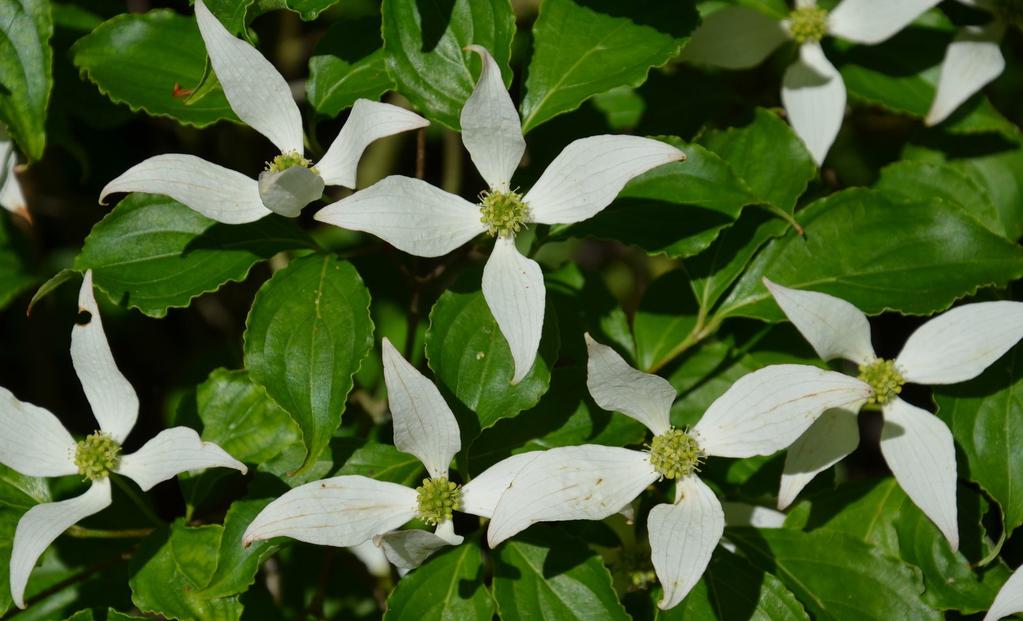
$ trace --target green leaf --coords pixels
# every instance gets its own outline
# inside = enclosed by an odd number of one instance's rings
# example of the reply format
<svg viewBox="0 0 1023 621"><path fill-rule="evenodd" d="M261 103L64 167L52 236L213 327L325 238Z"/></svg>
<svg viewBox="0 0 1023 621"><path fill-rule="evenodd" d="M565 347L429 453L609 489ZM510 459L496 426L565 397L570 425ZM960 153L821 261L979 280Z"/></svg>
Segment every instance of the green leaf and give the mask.
<svg viewBox="0 0 1023 621"><path fill-rule="evenodd" d="M132 601L143 612L155 613L169 619L215 621L233 621L241 618L242 606L236 597L213 599L207 599L198 592L194 579L208 577L212 569L210 559L216 562L220 541L220 526L191 529L178 521L169 530L154 535L146 540L137 555L142 561L138 570L129 582L132 592ZM187 573L181 572L184 566Z"/></svg>
<svg viewBox="0 0 1023 621"><path fill-rule="evenodd" d="M691 291L688 275L682 270L675 270L658 277L646 290L634 317L633 328L635 335L637 364L642 371L661 367L664 359L670 359L674 350L689 340L697 324L698 305Z"/></svg>
<svg viewBox="0 0 1023 621"><path fill-rule="evenodd" d="M24 241L20 233L16 230L9 213L4 210L0 215L0 309L5 307L24 291L33 285L37 280L30 272L25 256Z"/></svg>
<svg viewBox="0 0 1023 621"><path fill-rule="evenodd" d="M41 159L46 143L46 119L52 84L52 53L50 42L54 28L50 5L47 0L0 0L0 94L0 118L22 151L32 160Z"/></svg>
<svg viewBox="0 0 1023 621"><path fill-rule="evenodd" d="M9 587L10 581L9 567L13 541L16 526L24 510L0 505L0 584L6 588L0 588L0 615L4 614L14 606Z"/></svg>
<svg viewBox="0 0 1023 621"><path fill-rule="evenodd" d="M989 222L984 222L988 227L1000 232L1011 240L1016 241L1023 235L1023 149L1014 144L1010 149L1003 148L985 154L972 157L952 159L949 163L971 179L984 189L994 205L996 216ZM973 201L980 201L983 197L979 194ZM972 208L971 203L965 203Z"/></svg>
<svg viewBox="0 0 1023 621"><path fill-rule="evenodd" d="M546 275L545 284L557 316L561 344L559 357L577 360L585 360L587 352L584 336L586 332L599 342L609 345L613 344L630 353L635 349L628 316L608 289L601 274L583 271L576 263L569 261L556 271Z"/></svg>
<svg viewBox="0 0 1023 621"><path fill-rule="evenodd" d="M887 555L894 557L899 557L899 539L896 527L902 510L908 499L895 480L891 477L882 479L870 479L850 482L814 495L807 495L789 511L785 523L785 527L809 530L823 529L848 535L873 546Z"/></svg>
<svg viewBox="0 0 1023 621"><path fill-rule="evenodd" d="M189 92L203 81L207 60L206 52L195 20L168 9L156 9L143 14L123 13L109 20L75 43L71 51L75 66L113 101L126 104L134 111L143 110L151 115L171 117L182 123L203 127L222 119L237 121L222 91L218 88L189 105L186 101Z"/></svg>
<svg viewBox="0 0 1023 621"><path fill-rule="evenodd" d="M1023 480L1018 474L1023 470L1023 456L1018 449L1023 441L1023 427L1018 423L1023 415L1023 350L1017 346L975 379L955 385L934 387L934 400L938 407L937 414L951 429L958 448L959 476L977 483L997 502L1002 512L1003 527L1010 533L1023 523Z"/></svg>
<svg viewBox="0 0 1023 621"><path fill-rule="evenodd" d="M373 325L369 312L370 295L353 265L332 256L314 254L295 260L286 268L276 273L257 293L247 320L244 345L246 365L253 381L265 387L269 395L290 414L301 429L307 453L303 468L313 464L339 425L348 394L353 386L352 377L373 345Z"/></svg>
<svg viewBox="0 0 1023 621"><path fill-rule="evenodd" d="M646 108L646 103L641 95L637 93L635 89L627 86L618 86L606 92L597 94L593 98L593 105L604 114L610 128L616 131L621 131L633 128L639 123Z"/></svg>
<svg viewBox="0 0 1023 621"><path fill-rule="evenodd" d="M252 464L261 464L280 454L287 447L300 440L300 431L285 411L270 399L263 387L255 384L250 380L248 372L243 370L235 371L217 369L211 373L207 380L196 389L196 411L203 424L202 440L214 442L238 460Z"/></svg>
<svg viewBox="0 0 1023 621"><path fill-rule="evenodd" d="M650 69L664 64L679 53L682 45L696 25L697 15L692 3L639 0L623 3L612 0L546 0L540 4L539 14L533 26L533 54L527 73L524 96L520 108L525 133L557 115L576 109L586 99L620 86L638 86L644 82Z"/></svg>
<svg viewBox="0 0 1023 621"><path fill-rule="evenodd" d="M309 101L319 113L329 117L335 117L343 110L353 105L357 99L364 98L376 101L386 91L394 87L386 68L386 59L380 34L380 19L376 17L361 18L334 22L317 45L314 55L309 62L310 71L306 86Z"/></svg>
<svg viewBox="0 0 1023 621"><path fill-rule="evenodd" d="M612 587L612 580L600 557L582 542L569 536L562 529L548 528L544 530L533 529L528 536L509 541L495 550L493 591L502 621L542 619L556 619L560 621L604 619L609 620L630 620Z"/></svg>
<svg viewBox="0 0 1023 621"><path fill-rule="evenodd" d="M207 7L230 32L237 35L243 31L246 25L247 13L254 0L204 0Z"/></svg>
<svg viewBox="0 0 1023 621"><path fill-rule="evenodd" d="M721 157L743 181L757 201L774 207L786 213L792 214L799 197L805 192L809 182L816 177L817 168L804 144L789 126L775 114L762 108L756 108L751 124L741 127L734 127L719 131L709 132L700 139L703 145Z"/></svg>
<svg viewBox="0 0 1023 621"><path fill-rule="evenodd" d="M610 206L588 220L558 230L558 236L593 236L636 245L651 253L665 253L672 257L687 257L706 249L723 229L732 224L745 206L757 202L757 198L747 190L744 183L736 177L729 165L715 154L698 145L687 145L676 139L666 140L680 148L689 156L685 162L674 162L660 166L632 180Z"/></svg>
<svg viewBox="0 0 1023 621"><path fill-rule="evenodd" d="M339 2L339 0L285 0L286 6L299 14L302 20L309 21L316 19L321 12Z"/></svg>
<svg viewBox="0 0 1023 621"><path fill-rule="evenodd" d="M467 540L460 545L449 547L431 557L421 566L400 580L388 598L384 621L436 621L457 619L461 621L491 621L495 613L494 603L483 581L485 569L482 553L478 543L473 540Z"/></svg>
<svg viewBox="0 0 1023 621"><path fill-rule="evenodd" d="M28 509L37 504L51 501L50 491L45 478L31 477L21 474L6 466L0 464L0 507L8 507L22 509Z"/></svg>
<svg viewBox="0 0 1023 621"><path fill-rule="evenodd" d="M430 312L430 323L426 336L426 353L429 365L436 375L438 382L448 389L465 407L474 412L479 422L479 429L485 429L501 419L512 417L534 406L549 387L551 370L558 357L559 339L554 314L548 303L539 352L533 367L519 384L510 384L514 368L510 349L480 291L465 293L449 290L442 294ZM476 436L463 427L463 438Z"/></svg>
<svg viewBox="0 0 1023 621"><path fill-rule="evenodd" d="M359 475L413 487L417 486L421 481L424 468L419 459L409 454L398 451L393 445L372 442L368 442L354 450L335 475Z"/></svg>
<svg viewBox="0 0 1023 621"><path fill-rule="evenodd" d="M772 241L759 253L717 312L718 317L743 316L773 321L784 318L760 280L765 276L788 287L813 289L838 296L871 315L890 309L908 314L928 314L947 308L952 302L983 287L1003 284L1023 274L1023 249L989 231L959 209L943 201L903 203L882 192L852 188L817 201L799 212L797 219L806 231L802 237L793 233Z"/></svg>
<svg viewBox="0 0 1023 621"><path fill-rule="evenodd" d="M905 564L850 536L824 530L806 533L785 529L728 528L725 536L755 565L776 575L796 596L816 619L852 620L856 621L902 619L939 620L942 616L927 606L921 598L923 587L918 574Z"/></svg>
<svg viewBox="0 0 1023 621"><path fill-rule="evenodd" d="M135 621L143 619L142 617L131 616L117 611L108 607L105 617L106 621ZM92 609L78 611L64 621L93 621L97 619L96 615Z"/></svg>
<svg viewBox="0 0 1023 621"><path fill-rule="evenodd" d="M797 621L809 619L802 605L778 578L753 566L746 560L718 546L701 580L678 606L667 611L658 611L657 621L673 621L741 619L751 621Z"/></svg>
<svg viewBox="0 0 1023 621"><path fill-rule="evenodd" d="M217 289L226 282L244 280L253 265L283 250L308 247L311 243L293 221L272 215L250 224L240 225L220 224L165 196L134 193L123 200L102 220L94 226L75 262L78 271L93 269L95 283L117 303L138 309L148 316L163 317L169 308L187 306L194 297Z"/></svg>
<svg viewBox="0 0 1023 621"><path fill-rule="evenodd" d="M385 0L382 8L384 45L388 70L396 83L397 90L412 102L416 109L432 120L452 129L459 130L461 108L473 90L481 66L475 54L464 50L467 45L481 45L489 51L501 69L506 85L511 82L510 49L515 32L515 18L509 0L445 0L429 4L416 0Z"/></svg>
<svg viewBox="0 0 1023 621"><path fill-rule="evenodd" d="M245 592L254 582L261 564L277 547L266 541L256 542L248 546L243 546L242 541L244 532L260 511L268 505L272 498L240 500L233 502L225 517L219 540L219 551L215 558L215 569L201 586L200 595L207 599L225 598Z"/></svg>

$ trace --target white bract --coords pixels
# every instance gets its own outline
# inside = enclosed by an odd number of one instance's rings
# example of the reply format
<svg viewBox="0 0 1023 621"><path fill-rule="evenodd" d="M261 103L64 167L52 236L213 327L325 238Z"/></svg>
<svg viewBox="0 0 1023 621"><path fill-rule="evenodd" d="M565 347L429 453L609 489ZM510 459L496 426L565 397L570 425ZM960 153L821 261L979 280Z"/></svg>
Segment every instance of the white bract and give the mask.
<svg viewBox="0 0 1023 621"><path fill-rule="evenodd" d="M1023 566L1016 569L1003 585L996 596L990 608L984 617L982 621L994 621L1023 611Z"/></svg>
<svg viewBox="0 0 1023 621"><path fill-rule="evenodd" d="M599 520L618 512L652 483L663 477L676 479L676 502L652 508L647 521L653 566L665 592L659 606L665 610L678 604L701 577L723 532L725 520L722 504L696 474L705 456L741 458L776 453L798 438L824 410L862 401L870 396L870 386L852 377L806 365L772 365L740 378L708 408L699 422L690 431L671 427L669 415L676 392L666 379L634 370L612 349L586 337L589 354L587 386L596 403L607 410L617 410L643 423L654 435L648 451L593 445L565 447L521 455L524 462L497 504L487 535L491 548L537 522L585 519Z"/></svg>
<svg viewBox="0 0 1023 621"><path fill-rule="evenodd" d="M845 112L846 90L841 75L825 56L820 41L829 35L864 44L877 44L891 37L941 0L843 0L830 13L818 7L815 0L796 0L795 8L786 19L778 19L756 10L740 6L729 6L707 15L688 43L682 57L692 62L730 69L744 69L756 66L786 41L793 40L799 47L798 59L785 71L781 93L782 101L793 129L801 137L818 166L823 162L840 129Z"/></svg>
<svg viewBox="0 0 1023 621"><path fill-rule="evenodd" d="M15 171L17 160L13 142L0 130L0 206L11 212L22 216L30 220L27 204Z"/></svg>
<svg viewBox="0 0 1023 621"><path fill-rule="evenodd" d="M764 278L764 282L787 317L824 360L843 359L859 364L859 377L873 387L870 399L827 412L788 449L779 494L779 508L784 509L818 473L828 468L856 449L859 439L856 414L865 402L880 406L884 420L880 440L881 451L894 476L908 496L942 532L955 550L958 546L956 487L957 472L953 437L946 424L928 412L897 397L905 383L952 384L973 379L1023 338L1023 303L1007 301L983 302L955 307L917 328L894 361L881 359L874 353L867 316L848 302L823 293L785 288Z"/></svg>
<svg viewBox="0 0 1023 621"><path fill-rule="evenodd" d="M233 36L206 7L202 0L195 0L195 15L215 74L233 111L245 123L269 139L281 152L268 164L257 180L191 155L169 154L155 156L136 165L106 185L100 196L101 204L108 194L119 192L146 192L166 195L219 222L234 224L255 221L273 212L295 218L307 204L320 198L326 184L355 188L357 163L366 147L379 138L428 125L428 121L411 112L392 105L361 99L357 100L346 123L321 160L315 164L304 157L303 132L300 113L287 82L258 51L246 42Z"/></svg>
<svg viewBox="0 0 1023 621"><path fill-rule="evenodd" d="M345 475L312 482L292 489L265 507L249 526L243 537L243 544L283 536L314 544L351 548L372 540L382 547L388 559L400 569L413 569L440 547L460 544L463 538L453 533L452 512L461 511L484 517L491 517L499 496L522 461L522 456L513 457L496 464L463 487L448 480L448 466L461 445L457 421L436 386L405 360L385 337L383 344L384 372L393 424L394 444L400 450L415 456L424 464L429 476L416 488L354 475ZM436 527L434 532L419 530L395 530L416 517Z"/></svg>
<svg viewBox="0 0 1023 621"><path fill-rule="evenodd" d="M0 389L0 463L28 476L55 477L78 474L93 481L90 488L80 496L63 501L36 505L22 516L16 528L10 561L10 588L15 603L23 609L25 584L40 555L60 534L79 521L104 509L111 503L110 473L116 473L134 480L144 491L183 472L212 467L229 467L246 473L246 467L215 444L202 441L195 431L186 427L176 427L162 431L133 454L121 455L121 445L136 423L139 403L135 392L116 366L105 335L92 289L92 273L88 271L79 296L79 309L90 314L87 323L73 326L71 352L73 364L100 429L77 443L54 415L45 409L18 400L5 388Z"/></svg>
<svg viewBox="0 0 1023 621"><path fill-rule="evenodd" d="M984 10L993 14L993 19L986 24L962 27L947 49L942 66L935 98L926 118L926 124L931 125L941 123L963 103L1000 75L1005 67L1005 61L1000 49L1000 44L1008 25L1023 25L1023 6L1016 0L958 0L962 4Z"/></svg>
<svg viewBox="0 0 1023 621"><path fill-rule="evenodd" d="M500 69L487 50L479 46L468 47L482 57L483 70L461 113L462 140L477 168L489 187L478 205L416 179L395 175L317 212L315 219L345 228L373 233L406 253L427 257L442 256L485 231L498 239L482 276L482 289L488 305L510 347L515 367L511 383L517 383L530 371L538 351L545 309L545 288L539 264L517 252L514 235L530 223L565 224L589 219L610 204L630 179L656 166L686 158L677 148L655 140L631 136L600 135L573 141L553 160L530 191L523 195L510 187L510 180L526 149L519 117L502 79Z"/></svg>

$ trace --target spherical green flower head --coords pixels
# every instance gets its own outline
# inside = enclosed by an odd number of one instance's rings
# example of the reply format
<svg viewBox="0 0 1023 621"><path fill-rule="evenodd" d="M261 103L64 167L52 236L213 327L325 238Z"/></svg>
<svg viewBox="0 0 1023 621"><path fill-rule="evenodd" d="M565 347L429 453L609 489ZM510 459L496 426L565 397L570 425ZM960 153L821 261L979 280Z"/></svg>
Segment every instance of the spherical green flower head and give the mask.
<svg viewBox="0 0 1023 621"><path fill-rule="evenodd" d="M892 401L900 393L905 381L903 377L892 360L877 359L869 363L859 366L859 379L872 387L874 393L868 400L868 404L884 405Z"/></svg>
<svg viewBox="0 0 1023 621"><path fill-rule="evenodd" d="M444 477L434 479L428 478L423 480L422 485L416 488L418 499L418 517L428 524L435 525L451 519L454 511L462 507L461 487Z"/></svg>
<svg viewBox="0 0 1023 621"><path fill-rule="evenodd" d="M514 192L491 191L481 194L481 222L487 226L488 232L491 236L510 237L525 227L529 219L529 211L528 206L522 199L522 195Z"/></svg>
<svg viewBox="0 0 1023 621"><path fill-rule="evenodd" d="M102 432L95 432L77 444L74 462L78 469L80 474L91 480L97 480L107 477L119 464L121 447L112 437Z"/></svg>
<svg viewBox="0 0 1023 621"><path fill-rule="evenodd" d="M789 16L789 31L796 43L801 44L809 42L818 42L828 33L827 18L827 11L818 7L801 7L792 11Z"/></svg>
<svg viewBox="0 0 1023 621"><path fill-rule="evenodd" d="M318 172L312 165L312 161L304 157L296 151L284 153L277 156L271 161L267 163L265 170L272 173L282 172L290 168L298 166L308 168L314 172Z"/></svg>
<svg viewBox="0 0 1023 621"><path fill-rule="evenodd" d="M650 449L650 460L656 471L664 477L671 479L679 479L687 477L697 471L705 456L697 443L686 431L669 427L669 430L654 437Z"/></svg>

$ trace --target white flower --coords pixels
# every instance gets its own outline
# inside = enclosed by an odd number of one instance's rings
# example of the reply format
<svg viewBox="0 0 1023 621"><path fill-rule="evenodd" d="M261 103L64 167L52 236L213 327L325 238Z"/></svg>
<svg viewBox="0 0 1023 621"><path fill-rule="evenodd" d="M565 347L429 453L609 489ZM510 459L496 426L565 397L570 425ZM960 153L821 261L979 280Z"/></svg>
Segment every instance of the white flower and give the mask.
<svg viewBox="0 0 1023 621"><path fill-rule="evenodd" d="M889 38L941 0L844 0L830 13L816 6L816 0L796 0L796 7L786 19L779 20L756 10L739 6L730 6L708 15L693 35L683 53L683 58L693 62L731 69L750 68L760 63L786 40L794 40L799 46L799 59L787 69L783 79L782 101L793 129L801 137L818 166L823 162L842 124L846 101L846 90L840 74L824 55L819 41L829 34L858 43L877 44Z"/></svg>
<svg viewBox="0 0 1023 621"><path fill-rule="evenodd" d="M476 166L489 187L477 205L416 179L391 175L375 185L320 210L315 219L342 227L372 233L409 254L428 257L441 256L486 231L498 239L482 276L482 290L493 316L510 347L515 366L512 383L518 383L531 369L539 347L545 306L545 292L542 271L536 262L521 255L515 247L514 235L529 223L553 224L572 223L590 218L609 205L630 179L656 166L686 158L680 150L661 142L633 136L598 135L571 142L551 163L531 190L523 195L511 189L510 180L526 149L519 117L502 80L500 70L487 50L479 46L468 46L482 57L483 70L473 92L461 111L462 140Z"/></svg>
<svg viewBox="0 0 1023 621"><path fill-rule="evenodd" d="M996 596L990 608L984 617L982 621L995 621L1013 614L1023 612L1023 566L1016 569L1003 585Z"/></svg>
<svg viewBox="0 0 1023 621"><path fill-rule="evenodd" d="M953 384L974 378L1023 338L1023 303L1004 301L975 303L956 307L923 324L910 337L895 360L882 360L874 354L867 317L850 303L827 294L786 288L764 278L765 284L791 323L799 330L823 360L844 359L859 364L859 377L873 386L869 402L880 406L884 420L880 440L881 451L894 476L908 496L941 531L955 550L958 546L956 487L957 476L953 436L944 422L928 412L897 397L904 383ZM788 449L779 494L779 508L785 509L814 477L856 449L859 439L856 414L866 400L845 408L828 411Z"/></svg>
<svg viewBox="0 0 1023 621"><path fill-rule="evenodd" d="M963 4L991 12L995 17L985 25L963 27L947 49L942 66L935 98L925 120L927 125L935 125L943 121L968 99L1001 74L1005 67L1005 61L1000 49L1000 43L1009 24L1023 24L1023 9L1013 0L958 0Z"/></svg>
<svg viewBox="0 0 1023 621"><path fill-rule="evenodd" d="M0 130L0 206L11 212L22 216L31 221L27 207L27 203L15 172L16 164L16 157L13 142Z"/></svg>
<svg viewBox="0 0 1023 621"><path fill-rule="evenodd" d="M379 138L428 125L426 120L411 112L395 106L361 99L356 102L347 122L322 159L314 165L304 157L302 120L288 84L272 65L250 44L231 35L200 0L195 1L195 14L212 66L232 109L241 120L270 140L282 152L267 167L257 180L191 155L169 154L155 156L136 165L109 183L101 192L100 203L110 194L117 192L146 192L166 195L219 222L234 224L255 221L273 212L289 217L296 217L305 205L321 197L325 185L355 186L357 163L367 145Z"/></svg>
<svg viewBox="0 0 1023 621"><path fill-rule="evenodd" d="M92 289L91 270L85 276L79 299L79 309L90 314L88 323L73 326L70 356L100 430L77 443L54 415L45 409L20 401L6 389L0 387L0 463L28 476L55 477L79 474L93 481L90 487L82 496L63 501L36 505L23 515L16 528L10 562L10 588L15 603L23 609L25 584L39 556L64 531L79 521L104 509L111 503L110 473L116 473L134 480L144 491L183 472L217 466L233 468L245 473L246 467L215 444L203 442L195 431L186 427L175 427L163 431L132 454L121 455L121 445L135 425L139 404L135 392L116 366L106 339Z"/></svg>
<svg viewBox="0 0 1023 621"><path fill-rule="evenodd" d="M394 444L400 450L415 456L423 463L429 475L417 489L360 476L347 475L316 481L294 488L265 507L249 526L243 536L243 544L283 536L314 544L353 548L371 539L382 547L388 559L400 569L412 569L441 547L460 544L463 538L455 534L451 518L455 510L485 517L490 516L501 492L523 461L523 456L515 456L496 464L466 485L461 487L448 480L448 465L461 446L457 421L436 386L409 364L385 337L383 344L384 372L393 424ZM397 529L416 517L436 526L435 532Z"/></svg>
<svg viewBox="0 0 1023 621"><path fill-rule="evenodd" d="M665 592L659 606L665 610L678 604L698 581L722 535L725 522L722 506L712 490L697 477L700 463L707 456L740 458L771 454L784 448L801 435L824 410L866 400L871 390L865 383L841 374L805 365L771 365L742 377L710 406L696 426L687 431L670 427L669 411L676 393L667 380L632 369L613 349L597 343L586 335L589 354L587 386L596 403L605 409L620 411L646 425L654 435L648 451L592 445L557 448L521 456L535 456L521 467L498 502L487 534L491 548L536 522L584 519L600 520L621 510L652 483L663 477L677 479L675 503L655 506L647 516L652 563Z"/></svg>

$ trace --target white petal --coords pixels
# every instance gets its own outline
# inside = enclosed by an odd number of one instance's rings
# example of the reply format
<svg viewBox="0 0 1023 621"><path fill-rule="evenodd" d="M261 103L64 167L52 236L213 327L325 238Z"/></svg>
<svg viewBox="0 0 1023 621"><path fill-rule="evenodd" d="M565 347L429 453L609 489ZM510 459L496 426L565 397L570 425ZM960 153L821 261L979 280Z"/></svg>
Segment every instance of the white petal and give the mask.
<svg viewBox="0 0 1023 621"><path fill-rule="evenodd" d="M815 476L833 465L855 450L859 442L859 433L857 416L860 405L854 404L846 408L838 408L827 410L788 448L778 496L778 508L784 510L794 501L800 492Z"/></svg>
<svg viewBox="0 0 1023 621"><path fill-rule="evenodd" d="M784 42L789 39L790 35L781 21L756 10L739 6L728 6L707 16L691 37L683 52L682 58L690 62L731 69L742 69L751 68L759 64Z"/></svg>
<svg viewBox="0 0 1023 621"><path fill-rule="evenodd" d="M493 465L472 480L462 488L462 512L488 518L492 517L495 509L501 497L519 471L527 464L537 457L543 454L542 450L513 455Z"/></svg>
<svg viewBox="0 0 1023 621"><path fill-rule="evenodd" d="M51 477L75 474L78 470L73 461L76 445L72 437L55 416L45 409L19 400L5 388L0 387L0 444L0 462L24 475Z"/></svg>
<svg viewBox="0 0 1023 621"><path fill-rule="evenodd" d="M663 596L657 607L667 610L681 602L703 574L723 533L725 520L721 505L714 493L697 476L688 476L677 483L680 498L676 504L659 504L651 510L648 517L648 528L652 562L657 576L663 587Z"/></svg>
<svg viewBox="0 0 1023 621"><path fill-rule="evenodd" d="M209 162L195 156L182 154L166 154L152 157L132 167L110 182L102 189L99 200L101 204L109 194L120 192L144 192L166 195L205 216L222 223L237 224L255 221L271 213L262 202L257 181L237 172Z"/></svg>
<svg viewBox="0 0 1023 621"><path fill-rule="evenodd" d="M427 257L441 256L460 246L486 230L480 219L480 211L477 206L455 195L439 189L421 180L400 176L389 176L370 187L325 207L315 214L315 219L344 228L372 233L399 249L413 255Z"/></svg>
<svg viewBox="0 0 1023 621"><path fill-rule="evenodd" d="M118 369L112 355L103 327L93 290L92 271L88 270L85 274L78 301L79 310L90 314L88 323L75 325L72 330L71 353L73 364L84 391L101 429L121 444L134 426L138 413L139 403L135 391Z"/></svg>
<svg viewBox="0 0 1023 621"><path fill-rule="evenodd" d="M907 26L923 13L938 4L942 0L843 0L828 16L829 34L860 43L871 44L879 43L889 38Z"/></svg>
<svg viewBox="0 0 1023 621"><path fill-rule="evenodd" d="M371 575L378 577L386 577L391 575L391 565L383 550L370 539L364 542L348 548L348 550L364 564Z"/></svg>
<svg viewBox="0 0 1023 621"><path fill-rule="evenodd" d="M136 452L123 456L116 472L133 479L145 492L157 484L173 477L180 473L214 467L223 467L236 469L244 474L247 470L246 466L235 459L215 443L203 441L193 429L185 427L174 427L163 431L146 443Z"/></svg>
<svg viewBox="0 0 1023 621"><path fill-rule="evenodd" d="M392 415L394 444L399 450L417 457L426 467L432 478L447 477L451 459L461 448L459 427L454 415L434 384L405 360L388 339L383 338L383 364L389 407Z"/></svg>
<svg viewBox="0 0 1023 621"><path fill-rule="evenodd" d="M842 358L861 364L867 363L876 358L871 341L870 327L866 317L859 309L844 300L827 294L784 287L764 278L763 282L789 320L807 340L823 360Z"/></svg>
<svg viewBox="0 0 1023 621"><path fill-rule="evenodd" d="M911 335L895 361L906 381L924 384L950 384L969 380L979 375L1023 338L1023 303L1010 301L995 301L968 304L954 308L926 322Z"/></svg>
<svg viewBox="0 0 1023 621"><path fill-rule="evenodd" d="M824 411L865 401L872 392L868 385L853 377L807 365L783 364L769 366L743 376L710 406L693 430L702 449L709 455L740 458L770 454L787 447L798 439Z"/></svg>
<svg viewBox="0 0 1023 621"><path fill-rule="evenodd" d="M27 209L27 204L15 171L16 159L12 142L5 140L0 140L0 172L3 176L0 186L0 206L14 213L22 212Z"/></svg>
<svg viewBox="0 0 1023 621"><path fill-rule="evenodd" d="M752 527L757 528L780 528L784 526L786 514L767 507L738 502L722 502L722 506L725 517L725 521L728 526Z"/></svg>
<svg viewBox="0 0 1023 621"><path fill-rule="evenodd" d="M429 121L410 111L394 105L359 98L355 103L348 118L336 139L332 143L323 157L315 166L327 185L338 185L355 189L358 163L366 147L377 139L427 126Z"/></svg>
<svg viewBox="0 0 1023 621"><path fill-rule="evenodd" d="M614 350L593 340L587 332L585 336L588 353L587 372L587 386L591 395L599 406L606 410L621 412L641 422L657 436L670 428L670 408L677 394L669 382L660 376L640 372L632 367Z"/></svg>
<svg viewBox="0 0 1023 621"><path fill-rule="evenodd" d="M412 529L392 531L378 536L374 540L383 551L388 561L399 569L408 570L416 568L438 550L451 545L457 545L430 531Z"/></svg>
<svg viewBox="0 0 1023 621"><path fill-rule="evenodd" d="M14 602L20 608L25 608L24 591L30 575L38 559L48 546L62 533L77 522L106 508L111 503L110 479L102 479L94 482L86 492L78 497L58 502L36 505L22 516L16 527L10 561L10 587Z"/></svg>
<svg viewBox="0 0 1023 621"><path fill-rule="evenodd" d="M622 135L599 135L573 141L554 159L524 198L530 210L532 221L545 224L573 223L590 218L609 205L630 179L663 164L686 159L685 154L669 144L646 138Z"/></svg>
<svg viewBox="0 0 1023 621"><path fill-rule="evenodd" d="M460 118L462 141L481 175L491 188L507 190L512 176L522 157L525 147L519 116L503 81L500 68L486 49L478 45L471 45L466 48L481 55L483 69L475 88L463 107Z"/></svg>
<svg viewBox="0 0 1023 621"><path fill-rule="evenodd" d="M1000 43L1005 31L1005 24L998 19L984 26L968 26L961 29L952 43L948 46L942 66L935 98L925 120L926 125L935 125L945 120L963 103L1000 75L1005 67L1005 61L1000 49Z"/></svg>
<svg viewBox="0 0 1023 621"><path fill-rule="evenodd" d="M316 173L307 168L299 166L295 166L279 172L264 171L259 175L258 186L261 201L267 209L285 217L297 217L303 208L311 202L321 198L325 185L324 180Z"/></svg>
<svg viewBox="0 0 1023 621"><path fill-rule="evenodd" d="M509 344L515 368L511 383L516 385L528 374L534 363L540 343L545 309L545 288L541 268L536 262L520 254L515 246L514 239L501 237L497 239L492 253L485 266L482 278L482 292L499 328Z"/></svg>
<svg viewBox="0 0 1023 621"><path fill-rule="evenodd" d="M233 110L242 121L266 137L284 153L292 152L303 153L303 136L301 115L286 81L270 62L265 59L260 52L247 43L233 36L206 7L202 0L196 0L195 5L196 18L214 71Z"/></svg>
<svg viewBox="0 0 1023 621"><path fill-rule="evenodd" d="M982 621L995 621L1016 613L1023 612L1023 567L1016 570L1002 586L990 608Z"/></svg>
<svg viewBox="0 0 1023 621"><path fill-rule="evenodd" d="M883 407L884 422L879 446L886 461L900 485L910 498L935 524L948 540L954 551L958 546L956 485L957 471L953 437L946 424L932 414L897 398Z"/></svg>
<svg viewBox="0 0 1023 621"><path fill-rule="evenodd" d="M417 495L415 490L401 485L376 480L361 476L340 476L309 483L292 489L271 503L254 519L243 536L243 544L283 536L314 544L343 547L356 545L399 527L415 517L417 510Z"/></svg>
<svg viewBox="0 0 1023 621"><path fill-rule="evenodd" d="M846 101L846 90L840 74L826 58L819 44L806 43L800 46L799 59L786 70L783 80L782 100L793 129L806 145L811 155L818 165L822 163L837 135L843 120Z"/></svg>
<svg viewBox="0 0 1023 621"><path fill-rule="evenodd" d="M497 505L488 530L488 544L493 547L537 522L575 520L599 520L618 512L660 476L653 468L646 453L622 448L596 445L581 445L547 450L523 467L514 478Z"/></svg>

